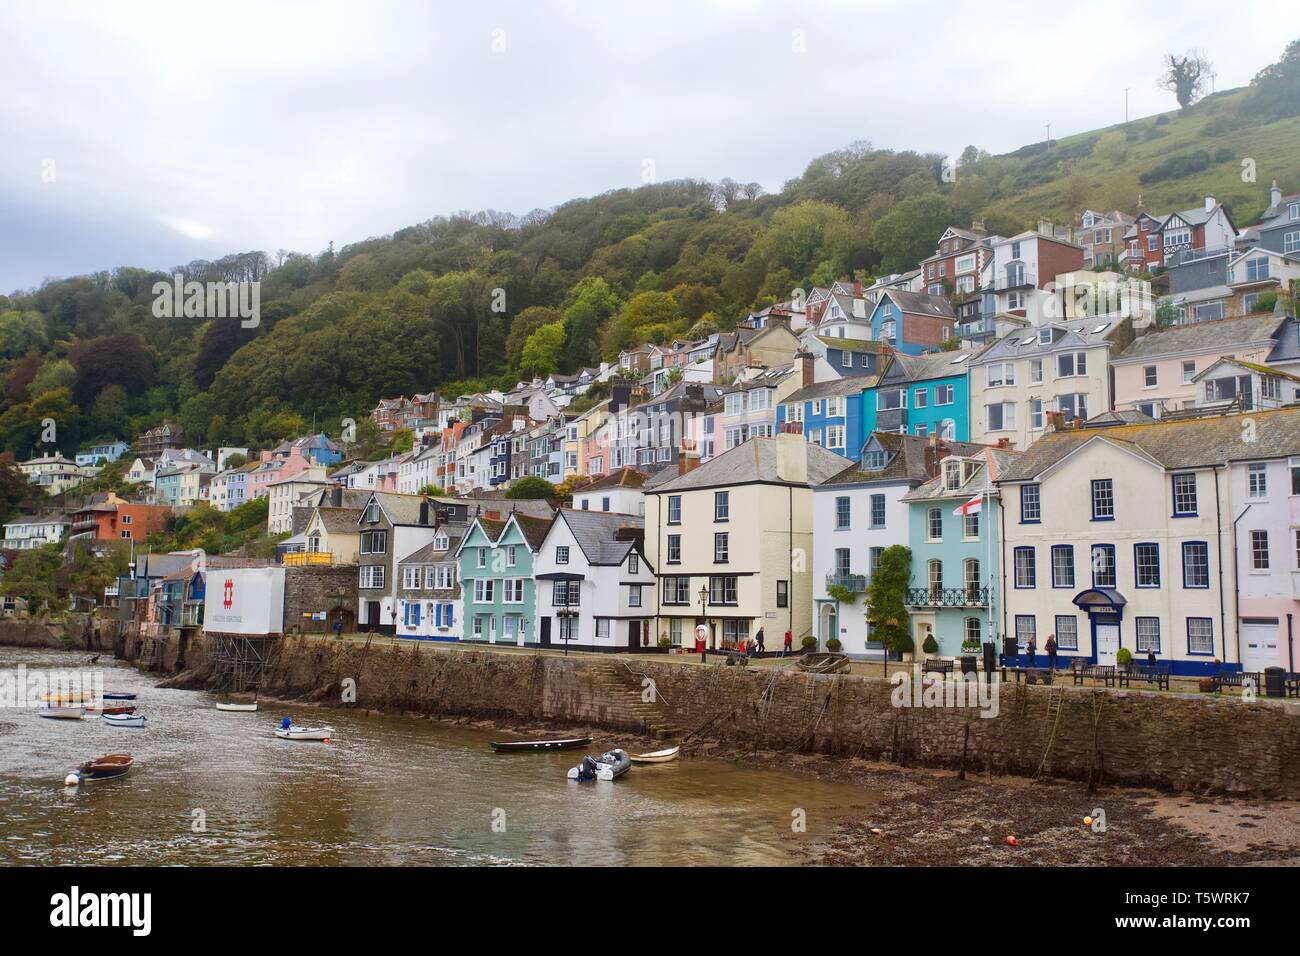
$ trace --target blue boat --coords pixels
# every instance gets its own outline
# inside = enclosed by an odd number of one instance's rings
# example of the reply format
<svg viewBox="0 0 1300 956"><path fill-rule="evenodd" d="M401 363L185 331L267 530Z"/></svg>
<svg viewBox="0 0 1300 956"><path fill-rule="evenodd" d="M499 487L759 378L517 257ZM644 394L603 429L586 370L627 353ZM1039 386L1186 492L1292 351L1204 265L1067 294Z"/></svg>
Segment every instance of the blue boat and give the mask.
<svg viewBox="0 0 1300 956"><path fill-rule="evenodd" d="M106 700L137 700L137 693L133 692L123 692L113 691L103 693L102 698Z"/></svg>

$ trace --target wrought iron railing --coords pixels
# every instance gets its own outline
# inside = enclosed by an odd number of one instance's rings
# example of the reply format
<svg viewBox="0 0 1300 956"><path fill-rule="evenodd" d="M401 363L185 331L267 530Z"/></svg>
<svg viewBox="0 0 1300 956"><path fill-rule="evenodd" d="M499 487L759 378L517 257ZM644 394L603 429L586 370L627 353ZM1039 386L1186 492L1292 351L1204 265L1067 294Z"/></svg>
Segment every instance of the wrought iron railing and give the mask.
<svg viewBox="0 0 1300 956"><path fill-rule="evenodd" d="M966 586L968 587L944 588L921 587L908 589L908 604L914 606L933 606L954 607L987 606L989 602L989 589L985 587Z"/></svg>

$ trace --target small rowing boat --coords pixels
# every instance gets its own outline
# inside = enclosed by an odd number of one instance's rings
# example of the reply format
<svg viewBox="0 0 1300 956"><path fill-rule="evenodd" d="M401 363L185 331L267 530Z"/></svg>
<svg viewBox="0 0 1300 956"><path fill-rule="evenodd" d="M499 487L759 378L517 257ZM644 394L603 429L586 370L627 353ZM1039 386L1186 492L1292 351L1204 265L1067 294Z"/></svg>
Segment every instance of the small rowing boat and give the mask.
<svg viewBox="0 0 1300 956"><path fill-rule="evenodd" d="M593 737L584 737L564 738L548 740L514 741L502 741L490 743L491 748L497 752L538 752L542 751L575 749L587 746L592 743Z"/></svg>
<svg viewBox="0 0 1300 956"><path fill-rule="evenodd" d="M147 718L141 714L116 714L104 713L101 719L107 724L111 726L127 728L143 728Z"/></svg>
<svg viewBox="0 0 1300 956"><path fill-rule="evenodd" d="M36 710L37 716L48 719L71 720L80 720L84 718L87 709L80 706L55 706L51 705Z"/></svg>
<svg viewBox="0 0 1300 956"><path fill-rule="evenodd" d="M217 702L216 707L217 711L230 712L255 712L258 708L256 702L250 703L235 703Z"/></svg>
<svg viewBox="0 0 1300 956"><path fill-rule="evenodd" d="M108 705L101 708L100 712L102 716L125 715L133 714L136 710L136 707L132 705Z"/></svg>
<svg viewBox="0 0 1300 956"><path fill-rule="evenodd" d="M621 749L616 749L602 754L598 759L587 755L579 766L571 768L567 774L568 779L579 781L602 780L613 780L627 773L631 762L627 752Z"/></svg>
<svg viewBox="0 0 1300 956"><path fill-rule="evenodd" d="M674 747L642 754L630 754L629 756L632 763L640 763L644 764L653 763L665 763L675 760L679 756L680 750L680 746L674 746Z"/></svg>
<svg viewBox="0 0 1300 956"><path fill-rule="evenodd" d="M796 663L796 667L802 672L823 674L836 673L850 668L851 662L847 655L836 653L809 653L801 656Z"/></svg>
<svg viewBox="0 0 1300 956"><path fill-rule="evenodd" d="M115 691L111 692L104 692L101 697L105 700L127 700L132 701L137 699L137 694L134 692L126 692Z"/></svg>
<svg viewBox="0 0 1300 956"><path fill-rule="evenodd" d="M133 756L126 754L111 754L98 757L85 762L65 776L65 785L74 786L80 783L110 779L125 775L133 766Z"/></svg>
<svg viewBox="0 0 1300 956"><path fill-rule="evenodd" d="M56 705L77 705L93 703L97 698L93 692L68 692L64 693L48 692L40 696L40 700L46 703Z"/></svg>

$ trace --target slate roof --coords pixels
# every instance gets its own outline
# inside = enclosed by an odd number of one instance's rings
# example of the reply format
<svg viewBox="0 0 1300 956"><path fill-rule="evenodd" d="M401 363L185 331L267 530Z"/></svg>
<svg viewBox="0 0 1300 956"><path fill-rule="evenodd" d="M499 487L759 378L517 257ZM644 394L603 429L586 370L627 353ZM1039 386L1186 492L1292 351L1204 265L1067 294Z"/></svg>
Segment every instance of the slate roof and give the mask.
<svg viewBox="0 0 1300 956"><path fill-rule="evenodd" d="M391 523L395 525L419 525L420 505L427 500L421 495L404 494L392 492L373 492L372 494Z"/></svg>
<svg viewBox="0 0 1300 956"><path fill-rule="evenodd" d="M846 351L859 352L884 353L890 350L883 344L876 341L855 339L821 335L815 335L816 339L828 347Z"/></svg>
<svg viewBox="0 0 1300 956"><path fill-rule="evenodd" d="M362 509L358 508L336 507L317 507L316 511L319 516L321 525L330 533L355 533Z"/></svg>
<svg viewBox="0 0 1300 956"><path fill-rule="evenodd" d="M1213 320L1186 324L1155 332L1150 332L1135 339L1126 349L1113 359L1112 363L1126 363L1132 360L1209 348L1241 346L1268 341L1282 323L1283 318L1269 314L1263 314L1240 318Z"/></svg>
<svg viewBox="0 0 1300 956"><path fill-rule="evenodd" d="M939 296L934 296L924 293L912 292L901 289L888 289L882 295L882 302L885 297L892 299L899 309L905 313L918 314L949 319L955 318L955 314L947 299Z"/></svg>
<svg viewBox="0 0 1300 956"><path fill-rule="evenodd" d="M636 516L567 509L558 512L572 532L589 563L594 565L621 564L634 542L630 540L615 540L616 533L624 528L644 529L644 519Z"/></svg>
<svg viewBox="0 0 1300 956"><path fill-rule="evenodd" d="M996 492L995 482L1003 478L1022 453L1013 450L983 446L977 454L963 457L980 457L985 464L955 490L947 490L944 484L942 472L902 497L901 501L914 502L933 500L965 500L987 491Z"/></svg>
<svg viewBox="0 0 1300 956"><path fill-rule="evenodd" d="M875 385L877 376L847 376L842 378L811 384L800 389L785 398L780 404L787 404L830 397L850 395Z"/></svg>
<svg viewBox="0 0 1300 956"><path fill-rule="evenodd" d="M542 518L516 513L513 516L530 548L535 551L539 548L546 535L551 523L552 518Z"/></svg>
<svg viewBox="0 0 1300 956"><path fill-rule="evenodd" d="M916 356L899 353L895 354L889 368L882 377L882 381L901 381L912 382L963 375L972 357L978 354L978 350L957 351L932 353Z"/></svg>
<svg viewBox="0 0 1300 956"><path fill-rule="evenodd" d="M778 438L753 438L702 464L686 474L654 487L654 492L681 491L748 482L761 482L777 484L794 484L778 477L777 459ZM807 452L807 485L817 485L843 470L845 458L816 444L803 442Z"/></svg>
<svg viewBox="0 0 1300 956"><path fill-rule="evenodd" d="M774 388L785 378L795 371L793 363L764 369L751 377L742 382L736 382L722 390L723 394L747 391L760 388Z"/></svg>
<svg viewBox="0 0 1300 956"><path fill-rule="evenodd" d="M639 489L645 485L648 475L634 468L625 466L576 490L575 493L583 493L611 488L624 488Z"/></svg>
<svg viewBox="0 0 1300 956"><path fill-rule="evenodd" d="M1107 440L1167 469L1204 467L1236 460L1259 460L1300 454L1300 406L1231 415L1173 420L1141 425L1121 425L1103 429L1070 429L1047 433L1023 452L1017 463L1000 476L1002 480L1031 480L1089 440ZM1245 419L1253 420L1254 428L1245 427Z"/></svg>
<svg viewBox="0 0 1300 956"><path fill-rule="evenodd" d="M1091 318L1014 331L992 343L965 363L969 365L982 364L993 361L1012 360L1028 356L1047 355L1070 348L1088 348L1110 344L1110 340L1117 330L1125 327L1126 320L1115 321L1103 318ZM1038 334L1045 328L1051 328L1053 332L1052 341L1048 343L1039 342Z"/></svg>
<svg viewBox="0 0 1300 956"><path fill-rule="evenodd" d="M928 437L905 435L889 432L874 432L868 439L863 448L875 438L886 454L886 466L880 470L868 470L863 468L860 462L853 462L846 468L826 481L823 485L838 485L863 483L909 481L919 484L931 478L926 466L926 451L929 441ZM987 446L972 443L945 441L941 443L951 454L966 457L976 454Z"/></svg>
<svg viewBox="0 0 1300 956"><path fill-rule="evenodd" d="M447 548L437 548L433 540L400 560L398 564L429 564L447 560L454 557L463 535L449 535Z"/></svg>

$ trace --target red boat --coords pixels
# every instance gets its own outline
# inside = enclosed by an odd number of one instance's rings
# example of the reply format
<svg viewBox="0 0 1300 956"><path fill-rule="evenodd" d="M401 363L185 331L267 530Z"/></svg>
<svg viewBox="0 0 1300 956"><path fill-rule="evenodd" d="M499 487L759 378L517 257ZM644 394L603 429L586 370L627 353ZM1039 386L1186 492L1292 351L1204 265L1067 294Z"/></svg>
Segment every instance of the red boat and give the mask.
<svg viewBox="0 0 1300 956"><path fill-rule="evenodd" d="M109 754L87 761L69 773L65 779L66 784L73 786L81 782L102 780L122 776L130 770L133 764L133 756L126 754Z"/></svg>
<svg viewBox="0 0 1300 956"><path fill-rule="evenodd" d="M126 715L135 713L137 707L130 705L113 705L106 706L101 710L101 714L106 715Z"/></svg>

